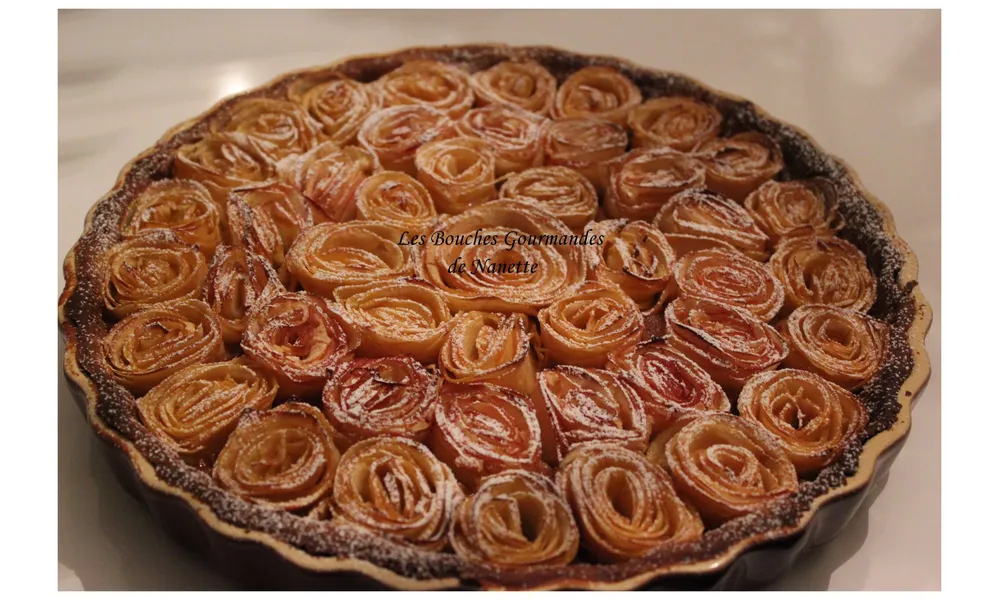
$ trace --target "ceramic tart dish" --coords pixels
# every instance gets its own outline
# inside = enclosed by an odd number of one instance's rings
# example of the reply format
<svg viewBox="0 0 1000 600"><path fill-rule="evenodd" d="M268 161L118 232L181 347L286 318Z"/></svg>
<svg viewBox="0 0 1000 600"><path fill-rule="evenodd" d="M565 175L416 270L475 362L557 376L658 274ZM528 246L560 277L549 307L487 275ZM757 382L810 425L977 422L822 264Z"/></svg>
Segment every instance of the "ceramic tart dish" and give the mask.
<svg viewBox="0 0 1000 600"><path fill-rule="evenodd" d="M123 168L113 188L89 210L84 232L66 258L58 321L65 340L64 374L121 485L149 509L166 533L248 587L301 589L740 589L760 586L792 568L801 552L834 539L887 472L909 431L911 408L931 372L924 344L932 312L917 284L917 259L895 232L892 216L842 161L823 152L808 135L743 100L684 77L611 58L549 48L470 45L405 49L287 74L262 87L223 100L203 115L175 127Z"/></svg>

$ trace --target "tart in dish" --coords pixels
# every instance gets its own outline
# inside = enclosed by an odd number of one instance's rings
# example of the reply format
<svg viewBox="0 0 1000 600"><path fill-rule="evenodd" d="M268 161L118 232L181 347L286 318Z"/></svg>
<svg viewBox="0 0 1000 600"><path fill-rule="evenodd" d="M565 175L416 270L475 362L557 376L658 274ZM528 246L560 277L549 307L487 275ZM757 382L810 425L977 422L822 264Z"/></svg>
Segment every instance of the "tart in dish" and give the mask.
<svg viewBox="0 0 1000 600"><path fill-rule="evenodd" d="M396 588L498 587L527 588L746 587L777 575L803 547L827 539L850 517L873 478L887 467L909 427L909 407L930 372L922 345L931 312L916 286L916 258L895 234L889 212L865 191L852 171L796 130L745 102L681 77L611 58L586 56L544 47L465 46L411 49L294 73L220 103L202 116L178 126L124 168L114 189L91 210L84 234L68 257L59 319L67 341L66 374L122 479L186 542L225 565L252 564L254 586L331 588L375 583ZM747 576L747 562L769 556L772 563Z"/></svg>

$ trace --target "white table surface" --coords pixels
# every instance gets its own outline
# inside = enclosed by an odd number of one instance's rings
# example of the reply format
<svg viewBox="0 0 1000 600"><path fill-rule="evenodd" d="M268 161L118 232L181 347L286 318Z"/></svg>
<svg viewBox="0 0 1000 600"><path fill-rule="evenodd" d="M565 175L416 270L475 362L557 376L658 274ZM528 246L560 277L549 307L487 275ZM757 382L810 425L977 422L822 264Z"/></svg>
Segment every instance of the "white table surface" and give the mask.
<svg viewBox="0 0 1000 600"><path fill-rule="evenodd" d="M900 233L914 248L921 263L920 283L935 310L940 306L940 55L940 12L731 12L721 11L585 12L256 12L99 12L69 11L59 16L59 255L64 256L81 231L86 210L111 187L121 166L175 124L201 112L221 97L267 81L286 70L330 62L341 57L417 45L484 41L549 44L585 52L619 55L647 65L687 73L711 85L752 99L771 113L806 129L827 149L852 163L868 187L893 210ZM119 488L60 376L59 413L59 589L226 589L233 585L168 539L139 504ZM913 430L883 487L869 499L839 538L805 556L775 589L941 589L940 379L936 371L914 411ZM933 365L940 365L940 334L936 322L927 340Z"/></svg>

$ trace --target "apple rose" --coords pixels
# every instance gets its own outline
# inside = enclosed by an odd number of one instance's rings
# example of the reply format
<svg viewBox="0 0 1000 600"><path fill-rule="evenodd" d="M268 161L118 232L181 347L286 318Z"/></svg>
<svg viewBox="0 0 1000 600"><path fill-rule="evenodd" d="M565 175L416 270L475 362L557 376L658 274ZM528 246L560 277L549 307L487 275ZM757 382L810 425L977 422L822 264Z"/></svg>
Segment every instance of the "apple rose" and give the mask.
<svg viewBox="0 0 1000 600"><path fill-rule="evenodd" d="M335 308L360 340L359 356L391 356L401 354L409 355L425 365L435 363L454 320L454 313L443 296L437 289L423 281L411 278L391 280L338 288L333 292L337 303Z"/></svg>
<svg viewBox="0 0 1000 600"><path fill-rule="evenodd" d="M103 341L104 358L113 378L137 396L143 394L171 375L192 364L224 360L226 356L219 324L208 305L196 299L182 299L155 304L131 314L113 326Z"/></svg>
<svg viewBox="0 0 1000 600"><path fill-rule="evenodd" d="M124 237L135 237L154 230L168 230L173 232L181 242L196 246L209 258L222 240L221 226L223 215L207 188L195 181L168 179L153 182L134 199L123 214L121 232Z"/></svg>
<svg viewBox="0 0 1000 600"><path fill-rule="evenodd" d="M543 134L546 119L535 114L507 105L492 105L468 111L457 123L457 131L462 135L480 138L492 146L496 154L496 173L501 175L542 165L544 159Z"/></svg>
<svg viewBox="0 0 1000 600"><path fill-rule="evenodd" d="M352 221L356 215L355 193L362 182L379 168L378 160L371 151L355 146L341 147L329 142L325 142L306 153L283 163L279 169L284 180L301 191L304 196L316 204L329 219L336 222Z"/></svg>
<svg viewBox="0 0 1000 600"><path fill-rule="evenodd" d="M405 64L382 76L374 85L385 107L404 105L417 105L444 111L451 119L458 119L473 106L474 97L468 74L457 67L440 62L428 60L416 60Z"/></svg>
<svg viewBox="0 0 1000 600"><path fill-rule="evenodd" d="M322 136L325 140L341 146L345 146L354 143L361 125L368 114L379 107L380 100L377 93L368 85L342 76L338 74L324 80L306 77L295 83L288 89L288 98L306 110L310 116L322 126Z"/></svg>
<svg viewBox="0 0 1000 600"><path fill-rule="evenodd" d="M713 525L757 511L769 503L797 492L798 484L795 468L775 436L756 423L727 414L713 413L703 415L683 427L671 438L666 447L666 463L679 492L692 501L707 523Z"/></svg>
<svg viewBox="0 0 1000 600"><path fill-rule="evenodd" d="M558 85L555 77L543 66L532 60L503 61L487 69L474 73L471 77L471 83L478 105L509 105L547 117L553 108Z"/></svg>
<svg viewBox="0 0 1000 600"><path fill-rule="evenodd" d="M750 377L759 372L774 369L788 354L788 346L777 331L765 322L759 320L748 311L707 299L682 297L670 302L665 311L667 332L664 338L665 342L696 362L727 390L738 391Z"/></svg>
<svg viewBox="0 0 1000 600"><path fill-rule="evenodd" d="M264 256L274 268L279 268L284 264L285 256L293 240L302 232L314 224L313 212L310 208L310 202L297 189L285 184L271 181L266 183L234 189L229 195L227 209L230 238L234 244L244 246L252 252Z"/></svg>
<svg viewBox="0 0 1000 600"><path fill-rule="evenodd" d="M518 391L528 396L534 396L536 389L537 358L534 349L537 344L537 330L528 316L522 313L496 313L469 311L457 316L441 348L439 362L439 370L445 381L457 384L485 382L501 385Z"/></svg>
<svg viewBox="0 0 1000 600"><path fill-rule="evenodd" d="M658 212L653 222L656 227L665 233L690 235L714 239L730 245L751 258L761 261L767 260L770 254L767 248L768 238L757 226L744 208L734 201L716 193L706 190L690 189L673 196Z"/></svg>
<svg viewBox="0 0 1000 600"><path fill-rule="evenodd" d="M544 135L545 161L547 165L568 167L585 176L602 193L608 186L609 162L625 154L628 144L628 135L624 128L617 124L606 120L590 117L556 119L546 125Z"/></svg>
<svg viewBox="0 0 1000 600"><path fill-rule="evenodd" d="M885 355L888 332L888 326L860 312L821 305L806 305L795 310L777 327L789 344L790 352L784 364L789 367L811 371L849 390L858 389L875 375Z"/></svg>
<svg viewBox="0 0 1000 600"><path fill-rule="evenodd" d="M673 280L679 295L712 300L747 310L762 321L769 321L777 315L784 301L785 293L781 283L766 266L736 251L718 248L692 252L681 258L673 268Z"/></svg>
<svg viewBox="0 0 1000 600"><path fill-rule="evenodd" d="M638 393L627 375L599 369L588 369L572 366L562 365L539 372L538 381L547 411L554 430L558 448L558 459L562 460L575 445L592 441L613 442L624 445L636 451L644 451L648 442L647 419Z"/></svg>
<svg viewBox="0 0 1000 600"><path fill-rule="evenodd" d="M696 159L668 148L652 148L632 151L610 166L610 181L604 207L610 217L617 218L639 219L652 221L668 200L683 190L703 187L705 180L705 167Z"/></svg>
<svg viewBox="0 0 1000 600"><path fill-rule="evenodd" d="M365 179L354 193L358 219L382 223L393 227L401 235L405 233L412 235L429 231L439 217L428 189L417 180L404 173L393 171L381 171Z"/></svg>
<svg viewBox="0 0 1000 600"><path fill-rule="evenodd" d="M500 191L500 198L533 203L555 216L574 232L581 232L588 223L596 218L599 206L597 193L594 187L583 175L567 167L549 166L528 169L514 174L507 178Z"/></svg>
<svg viewBox="0 0 1000 600"><path fill-rule="evenodd" d="M422 248L417 269L418 275L441 290L455 309L513 311L535 314L538 309L551 303L558 295L576 290L586 276L582 247L578 243L580 236L576 236L554 216L533 204L509 200L498 200L468 210L441 222ZM449 269L452 264L465 264L463 269Z"/></svg>
<svg viewBox="0 0 1000 600"><path fill-rule="evenodd" d="M697 511L678 496L667 472L651 463L640 454L615 443L596 442L577 446L560 464L556 482L571 506L579 525L584 547L600 562L615 563L642 557L663 546L693 541L701 537L704 528Z"/></svg>
<svg viewBox="0 0 1000 600"><path fill-rule="evenodd" d="M304 153L317 145L320 126L301 107L289 101L266 98L247 98L238 100L210 123L211 132L215 134L239 134L245 136L248 142L262 155L274 163L290 155Z"/></svg>
<svg viewBox="0 0 1000 600"><path fill-rule="evenodd" d="M254 147L248 142L245 136L234 134L208 135L195 143L182 146L175 153L173 164L174 176L179 179L193 180L203 184L222 211L225 209L228 191L234 188L270 180L275 174L275 166Z"/></svg>
<svg viewBox="0 0 1000 600"><path fill-rule="evenodd" d="M618 286L590 280L577 290L562 296L538 314L542 344L547 360L570 365L597 367L605 365L609 352L618 347L634 344L640 340L643 330L643 318L638 306Z"/></svg>
<svg viewBox="0 0 1000 600"><path fill-rule="evenodd" d="M323 298L305 292L279 294L256 306L249 316L241 345L247 356L276 378L280 386L279 397L286 398L297 395L314 396L320 393L331 369L353 358L354 346Z"/></svg>
<svg viewBox="0 0 1000 600"><path fill-rule="evenodd" d="M263 257L250 253L239 247L223 245L218 248L212 262L205 285L204 300L208 303L219 322L224 342L231 344L239 343L245 330L249 313L258 304L284 290L275 272Z"/></svg>
<svg viewBox="0 0 1000 600"><path fill-rule="evenodd" d="M654 339L632 346L623 346L610 353L609 362L616 370L629 374L638 382L638 388L651 433L655 436L674 425L681 416L706 411L730 412L730 402L721 386L699 365L663 341Z"/></svg>
<svg viewBox="0 0 1000 600"><path fill-rule="evenodd" d="M469 208L490 201L496 197L496 154L492 146L481 139L472 137L458 137L426 143L416 151L415 162L418 179L429 191L438 212L450 214L460 213Z"/></svg>
<svg viewBox="0 0 1000 600"><path fill-rule="evenodd" d="M446 384L442 389L435 410L434 423L428 443L434 454L451 467L458 480L471 489L476 489L484 477L511 469L520 469L544 473L548 468L541 458L542 446L539 422L527 398L510 389L490 384L478 383L463 385Z"/></svg>
<svg viewBox="0 0 1000 600"><path fill-rule="evenodd" d="M638 87L626 76L614 68L599 66L591 66L580 69L567 78L558 89L552 114L557 118L567 118L592 116L602 118L620 125L624 125L630 111L642 102L642 94Z"/></svg>
<svg viewBox="0 0 1000 600"><path fill-rule="evenodd" d="M744 201L744 206L760 229L768 236L772 248L776 247L782 238L797 235L812 234L824 237L832 237L841 226L836 189L829 180L821 178L806 180L782 182L768 181L751 193Z"/></svg>
<svg viewBox="0 0 1000 600"><path fill-rule="evenodd" d="M820 304L866 312L874 305L877 295L875 278L868 268L865 255L851 243L841 238L809 236L798 236L785 239L776 249L768 264L771 270L785 288L785 302L784 307L786 312L807 304Z"/></svg>
<svg viewBox="0 0 1000 600"><path fill-rule="evenodd" d="M452 472L424 446L406 438L382 436L364 440L354 445L344 453L335 479L329 511L334 519L353 525L400 543L430 551L440 551L446 546L449 527L457 500L461 497L461 492Z"/></svg>
<svg viewBox="0 0 1000 600"><path fill-rule="evenodd" d="M853 394L813 373L794 369L783 370L758 374L747 383L739 395L738 408L741 417L758 423L775 436L801 476L811 476L837 459L867 424L867 412Z"/></svg>
<svg viewBox="0 0 1000 600"><path fill-rule="evenodd" d="M684 234L677 234L665 233L664 237L673 250L677 259L682 258L688 254L694 252L711 249L721 249L737 251L732 245L723 241L710 238Z"/></svg>
<svg viewBox="0 0 1000 600"><path fill-rule="evenodd" d="M728 138L719 138L708 141L697 148L695 153L705 162L707 187L734 200L741 202L754 190L780 172L785 167L781 149L770 137L758 132L744 132Z"/></svg>
<svg viewBox="0 0 1000 600"><path fill-rule="evenodd" d="M188 461L209 460L221 449L229 435L235 428L244 409L269 409L275 399L278 387L272 378L254 369L244 361L238 359L232 361L188 366L165 379L137 401L137 408L141 421L170 448Z"/></svg>
<svg viewBox="0 0 1000 600"><path fill-rule="evenodd" d="M419 147L428 142L455 136L455 123L445 112L421 105L414 106L398 106L373 112L365 121L358 134L359 143L378 157L380 165L387 170L402 171L414 177L417 173L414 164L415 155Z"/></svg>
<svg viewBox="0 0 1000 600"><path fill-rule="evenodd" d="M357 221L348 223L321 223L301 233L293 243L286 258L285 266L296 281L306 290L328 297L340 286L383 281L413 275L413 248L405 246L400 246L394 229L387 225Z"/></svg>
<svg viewBox="0 0 1000 600"><path fill-rule="evenodd" d="M639 148L653 147L667 147L683 152L687 152L719 136L723 117L715 107L689 97L677 96L669 96L649 100L632 109L628 116L627 123L633 133L633 144Z"/></svg>
<svg viewBox="0 0 1000 600"><path fill-rule="evenodd" d="M340 366L333 372L323 391L322 404L323 413L334 427L334 438L339 448L344 450L361 440L382 435L394 435L421 441L427 436L432 423L434 406L440 386L439 378L425 369L420 363L407 356L355 359Z"/></svg>
<svg viewBox="0 0 1000 600"><path fill-rule="evenodd" d="M213 467L213 477L220 486L244 498L277 508L292 511L308 509L330 493L341 456L333 440L333 430L318 409L300 402L289 402L269 410L249 410L245 412L220 453Z"/></svg>
<svg viewBox="0 0 1000 600"><path fill-rule="evenodd" d="M141 236L125 240L109 248L103 260L103 292L104 304L107 311L119 319L158 302L186 298L200 298L208 269L205 257L195 248L181 242L170 231L154 231Z"/></svg>
<svg viewBox="0 0 1000 600"><path fill-rule="evenodd" d="M646 310L659 306L658 299L669 284L675 257L663 234L645 221L629 221L625 219L600 221L587 227L597 236L603 235L603 244L587 247L588 275L590 279L619 286L641 309Z"/></svg>
<svg viewBox="0 0 1000 600"><path fill-rule="evenodd" d="M490 568L515 569L538 565L567 565L575 558L579 545L579 533L569 505L550 480L536 473L522 470L511 470L486 478L474 494L466 498L457 506L450 537L451 545L459 557L472 563Z"/></svg>

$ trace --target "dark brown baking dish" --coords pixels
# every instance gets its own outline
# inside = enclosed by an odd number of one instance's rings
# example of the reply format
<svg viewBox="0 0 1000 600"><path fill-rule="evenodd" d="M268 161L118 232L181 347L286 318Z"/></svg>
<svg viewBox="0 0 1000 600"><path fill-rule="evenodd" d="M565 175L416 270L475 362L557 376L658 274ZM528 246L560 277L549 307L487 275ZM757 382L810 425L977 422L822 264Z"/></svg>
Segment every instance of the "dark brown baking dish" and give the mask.
<svg viewBox="0 0 1000 600"><path fill-rule="evenodd" d="M101 359L100 344L105 332L99 282L99 258L118 238L118 223L129 202L152 181L170 176L173 150L204 135L207 118L228 108L234 99L225 99L202 116L171 129L153 146L125 166L112 190L89 210L84 233L65 259L65 288L59 300L59 322L66 341L64 372L79 405L98 436L113 469L124 488L144 503L172 538L210 559L220 570L252 587L307 589L374 587L421 589L499 587L503 588L668 589L755 587L772 580L791 567L800 552L833 539L855 513L873 485L885 476L910 429L910 408L931 374L923 341L931 321L931 309L917 285L917 259L896 233L889 210L868 192L847 164L823 152L807 134L770 116L749 101L722 93L684 76L644 68L616 58L583 55L548 47L474 45L409 49L389 54L351 58L328 66L285 75L239 97L280 95L292 80L318 71L338 71L362 81L371 81L408 60L426 58L454 62L475 71L512 58L527 57L542 63L560 80L585 65L611 65L631 77L646 98L668 95L690 95L716 106L724 116L723 135L757 129L779 142L786 161L785 177L825 176L835 183L846 225L841 234L864 251L878 284L878 300L870 314L890 324L889 354L878 374L858 395L872 415L863 439L811 481L803 482L799 492L762 512L726 524L709 532L698 542L615 565L574 564L564 567L539 567L509 572L489 571L463 562L453 555L402 549L383 539L251 504L219 489L209 478L168 451L136 418L132 396L111 379Z"/></svg>

